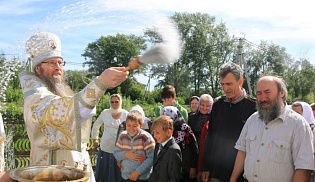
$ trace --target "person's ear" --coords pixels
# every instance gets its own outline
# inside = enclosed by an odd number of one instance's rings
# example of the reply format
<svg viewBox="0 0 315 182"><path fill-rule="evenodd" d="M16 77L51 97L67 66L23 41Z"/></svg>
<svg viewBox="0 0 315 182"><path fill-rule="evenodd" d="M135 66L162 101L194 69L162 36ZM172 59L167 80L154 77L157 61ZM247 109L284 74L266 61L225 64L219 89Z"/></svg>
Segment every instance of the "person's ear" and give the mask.
<svg viewBox="0 0 315 182"><path fill-rule="evenodd" d="M168 136L171 137L173 134L173 130L169 129L167 131Z"/></svg>
<svg viewBox="0 0 315 182"><path fill-rule="evenodd" d="M244 82L244 78L245 77L241 76L238 82L239 82L239 85L242 86Z"/></svg>
<svg viewBox="0 0 315 182"><path fill-rule="evenodd" d="M279 94L281 98L283 98L285 94L284 93L283 91L279 91Z"/></svg>
<svg viewBox="0 0 315 182"><path fill-rule="evenodd" d="M37 65L34 70L36 74L37 73L38 74L40 69L39 66L40 65Z"/></svg>

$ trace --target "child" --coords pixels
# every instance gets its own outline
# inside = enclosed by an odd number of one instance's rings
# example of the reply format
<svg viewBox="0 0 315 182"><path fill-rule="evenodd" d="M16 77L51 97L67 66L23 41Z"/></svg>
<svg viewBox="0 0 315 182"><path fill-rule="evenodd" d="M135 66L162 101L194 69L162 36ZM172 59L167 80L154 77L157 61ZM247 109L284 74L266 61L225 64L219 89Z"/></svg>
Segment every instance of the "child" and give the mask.
<svg viewBox="0 0 315 182"><path fill-rule="evenodd" d="M168 181L177 182L181 182L181 170L182 162L181 151L179 145L177 144L172 136L173 132L173 120L168 116L160 116L153 122L152 127L152 131L155 139L158 144L154 151L153 170L152 174L149 181L152 182L170 182Z"/></svg>
<svg viewBox="0 0 315 182"><path fill-rule="evenodd" d="M148 122L151 122L149 118L146 117L143 109L140 105L136 105L132 107L129 112L136 112L140 113L142 117L143 123L141 127L141 129L146 130L144 131L150 132L149 128L150 123ZM119 126L117 133L116 141L117 143L117 140L122 131L126 130L126 121L123 121Z"/></svg>
<svg viewBox="0 0 315 182"><path fill-rule="evenodd" d="M124 182L130 181L147 182L150 176L152 170L154 150L155 142L152 136L147 132L141 129L143 123L143 119L141 114L137 111L133 111L128 114L126 120L126 131L124 131L120 134L116 144L116 149L114 155L121 167L121 174Z"/></svg>
<svg viewBox="0 0 315 182"><path fill-rule="evenodd" d="M160 114L161 115L165 115L170 117L173 121L173 136L175 141L180 147L182 155L182 182L192 182L196 181L197 173L198 151L198 145L194 134L190 126L185 123L183 117L181 117L180 113L176 107L172 106L166 106L161 109Z"/></svg>

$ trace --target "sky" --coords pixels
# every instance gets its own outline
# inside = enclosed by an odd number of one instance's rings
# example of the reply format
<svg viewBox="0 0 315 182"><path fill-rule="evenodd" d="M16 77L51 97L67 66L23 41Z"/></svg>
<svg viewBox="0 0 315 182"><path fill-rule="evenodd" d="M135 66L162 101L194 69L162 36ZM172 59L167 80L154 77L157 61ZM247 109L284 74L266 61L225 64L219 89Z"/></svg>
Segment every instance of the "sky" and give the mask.
<svg viewBox="0 0 315 182"><path fill-rule="evenodd" d="M4 54L9 58L13 56L26 60L27 56L24 49L25 42L33 33L40 31L49 31L58 35L62 42L62 53L64 58L67 63L65 69L87 69L81 66L85 59L81 56L88 44L97 40L100 36L115 35L118 33L127 34L143 35L145 29L153 26L163 17L172 15L176 12L196 13L197 12L206 13L211 16L215 16L217 23L224 22L226 25L231 36L244 37L249 41L257 45L262 41L273 43L285 48L292 57L297 59L302 58L307 58L315 66L315 26L313 6L310 0L293 0L289 1L285 0L237 0L159 0L155 1L151 0L9 0L0 0L0 54ZM139 76L140 82L146 83L147 78Z"/></svg>

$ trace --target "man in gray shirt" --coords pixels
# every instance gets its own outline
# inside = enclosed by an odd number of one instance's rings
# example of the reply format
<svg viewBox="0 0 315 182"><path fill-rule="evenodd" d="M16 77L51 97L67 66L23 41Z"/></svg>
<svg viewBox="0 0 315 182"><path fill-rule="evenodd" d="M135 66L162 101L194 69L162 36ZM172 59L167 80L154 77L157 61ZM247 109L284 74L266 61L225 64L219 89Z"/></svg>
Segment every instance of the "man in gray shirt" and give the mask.
<svg viewBox="0 0 315 182"><path fill-rule="evenodd" d="M247 121L243 128L235 147L238 151L230 181L234 182L244 169L244 177L249 181L263 181L286 182L290 181L297 182L308 182L311 170L314 170L314 151L312 143L313 137L310 127L303 117L286 107L287 90L284 82L281 78L274 76L263 76L258 81L256 86L257 110Z"/></svg>

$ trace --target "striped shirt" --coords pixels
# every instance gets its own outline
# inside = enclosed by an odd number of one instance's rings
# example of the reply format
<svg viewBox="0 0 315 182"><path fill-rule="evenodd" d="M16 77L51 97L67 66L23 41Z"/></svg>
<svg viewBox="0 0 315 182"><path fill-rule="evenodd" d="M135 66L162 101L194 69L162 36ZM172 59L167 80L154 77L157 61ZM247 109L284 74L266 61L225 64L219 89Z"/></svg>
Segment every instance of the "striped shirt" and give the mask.
<svg viewBox="0 0 315 182"><path fill-rule="evenodd" d="M114 151L114 155L117 161L122 163L121 164L122 168L121 170L122 178L126 180L127 180L129 175L135 170L136 170L140 173L139 179L142 180L148 180L152 171L153 161L155 142L151 134L141 129L138 134L132 137L128 135L127 131L123 131L119 136L116 145L116 150ZM136 154L143 155L145 159L141 162L135 161L130 160L125 157L125 152L130 150L134 151Z"/></svg>

